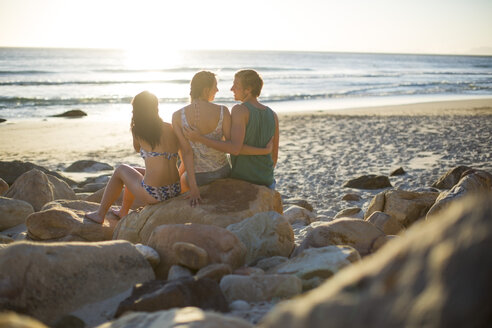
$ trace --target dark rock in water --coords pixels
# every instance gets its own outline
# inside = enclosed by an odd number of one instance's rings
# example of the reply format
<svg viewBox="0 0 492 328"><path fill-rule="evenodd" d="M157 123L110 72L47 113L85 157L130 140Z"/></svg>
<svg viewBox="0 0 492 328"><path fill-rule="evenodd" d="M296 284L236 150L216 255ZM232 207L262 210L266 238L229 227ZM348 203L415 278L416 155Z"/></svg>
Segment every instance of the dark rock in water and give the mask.
<svg viewBox="0 0 492 328"><path fill-rule="evenodd" d="M366 259L359 265L346 268L341 275L336 275L320 287L285 304L278 306L263 319L258 328L330 327L490 327L492 322L492 258L489 253L492 246L492 194L488 193L484 197L468 198L454 204L448 209L432 219L413 226L403 237L391 241L371 257Z"/></svg>
<svg viewBox="0 0 492 328"><path fill-rule="evenodd" d="M442 189L450 189L459 182L461 178L463 173L471 169L470 167L464 166L458 166L448 171L435 182L430 186L435 188Z"/></svg>
<svg viewBox="0 0 492 328"><path fill-rule="evenodd" d="M92 160L80 160L75 162L65 169L66 172L92 172L106 170L113 170L114 168L110 165L106 163L99 162Z"/></svg>
<svg viewBox="0 0 492 328"><path fill-rule="evenodd" d="M45 173L56 177L66 182L70 186L76 185L76 182L53 171L50 171L43 167L34 164L29 162L24 162L15 160L17 161L6 162L8 161L0 161L0 177L4 179L9 185L12 185L18 177L27 172L33 169L37 169Z"/></svg>
<svg viewBox="0 0 492 328"><path fill-rule="evenodd" d="M153 312L179 307L195 306L205 310L211 310L219 312L228 312L228 304L217 282L206 278L198 280L194 278L186 277L170 281L158 280L150 281L140 285L135 286L130 297L121 302L114 317L118 317L128 311Z"/></svg>
<svg viewBox="0 0 492 328"><path fill-rule="evenodd" d="M1 118L0 119L0 123L6 122L8 120Z"/></svg>
<svg viewBox="0 0 492 328"><path fill-rule="evenodd" d="M59 114L50 116L53 117L72 117L72 118L76 117L80 117L87 116L87 113L86 113L81 110L72 110Z"/></svg>
<svg viewBox="0 0 492 328"><path fill-rule="evenodd" d="M398 168L394 170L390 173L390 176L397 176L406 174L405 170L401 167Z"/></svg>
<svg viewBox="0 0 492 328"><path fill-rule="evenodd" d="M392 186L387 176L365 175L348 181L342 186L347 188L364 189L380 189L389 187L393 187Z"/></svg>

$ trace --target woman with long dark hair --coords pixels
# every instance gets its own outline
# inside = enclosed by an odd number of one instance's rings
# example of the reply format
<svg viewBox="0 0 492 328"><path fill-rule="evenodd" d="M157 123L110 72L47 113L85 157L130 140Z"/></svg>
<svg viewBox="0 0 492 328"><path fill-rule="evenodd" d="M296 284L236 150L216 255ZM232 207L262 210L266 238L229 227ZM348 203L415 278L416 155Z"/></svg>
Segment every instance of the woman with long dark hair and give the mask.
<svg viewBox="0 0 492 328"><path fill-rule="evenodd" d="M133 138L133 144L135 151L139 152L145 163L145 168L139 168L126 165L118 166L106 187L98 210L86 214L86 217L98 223L103 223L106 213L125 187L123 204L120 210L113 212L121 218L126 215L135 199L145 204L153 204L179 195L181 191L178 172L176 164L178 156L179 142L170 124L162 121L158 114L158 98L146 90L133 98L132 103L133 108L131 126L131 130Z"/></svg>

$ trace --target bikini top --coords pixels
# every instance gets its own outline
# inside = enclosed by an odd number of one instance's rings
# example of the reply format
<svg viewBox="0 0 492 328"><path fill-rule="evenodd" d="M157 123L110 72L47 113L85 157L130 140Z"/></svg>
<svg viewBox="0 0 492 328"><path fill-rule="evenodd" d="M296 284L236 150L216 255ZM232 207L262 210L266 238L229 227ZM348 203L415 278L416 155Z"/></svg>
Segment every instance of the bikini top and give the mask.
<svg viewBox="0 0 492 328"><path fill-rule="evenodd" d="M161 153L157 152L147 151L142 148L140 148L140 154L143 159L150 157L155 157L162 156L168 159L169 160L173 158L174 157L178 158L178 153L171 153L165 152Z"/></svg>

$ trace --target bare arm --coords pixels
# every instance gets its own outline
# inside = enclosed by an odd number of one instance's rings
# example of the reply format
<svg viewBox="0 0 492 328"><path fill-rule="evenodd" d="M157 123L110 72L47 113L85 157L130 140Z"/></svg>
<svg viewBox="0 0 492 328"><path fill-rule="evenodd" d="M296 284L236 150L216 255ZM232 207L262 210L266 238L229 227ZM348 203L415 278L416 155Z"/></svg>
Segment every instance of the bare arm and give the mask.
<svg viewBox="0 0 492 328"><path fill-rule="evenodd" d="M275 132L273 138L272 152L272 156L274 167L276 166L278 158L279 144L279 123L278 118L276 113L274 111L275 127Z"/></svg>
<svg viewBox="0 0 492 328"><path fill-rule="evenodd" d="M193 151L190 145L188 140L184 137L181 126L181 122L178 111L173 114L172 121L173 129L178 139L183 161L187 173L189 188L190 186L190 195L189 197L192 205L198 205L198 201L201 200L200 194L198 188L196 181L194 167Z"/></svg>
<svg viewBox="0 0 492 328"><path fill-rule="evenodd" d="M228 110L224 112L223 129L225 140L221 141L210 139L199 134L199 132L195 129L185 129L185 133L186 137L193 141L202 143L209 147L216 149L223 152L230 153L234 155L263 155L271 153L272 149L272 142L269 142L265 148L255 147L243 144L244 140L246 126L249 118L249 112L246 107L239 105L234 106L232 115L229 114Z"/></svg>

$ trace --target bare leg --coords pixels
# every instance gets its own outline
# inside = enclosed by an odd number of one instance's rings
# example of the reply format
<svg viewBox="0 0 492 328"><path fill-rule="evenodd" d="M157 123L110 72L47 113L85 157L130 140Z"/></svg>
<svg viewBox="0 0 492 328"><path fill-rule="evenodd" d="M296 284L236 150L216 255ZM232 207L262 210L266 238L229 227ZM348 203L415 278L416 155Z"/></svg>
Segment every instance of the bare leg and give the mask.
<svg viewBox="0 0 492 328"><path fill-rule="evenodd" d="M106 186L99 209L96 211L88 213L85 216L95 222L99 223L103 223L106 214L110 207L116 200L119 196L124 185L126 185L134 196L141 198L150 202L154 200L149 199L150 195L146 194L145 191L140 184L143 179L143 175L139 171L132 167L127 165L121 165L116 170Z"/></svg>
<svg viewBox="0 0 492 328"><path fill-rule="evenodd" d="M112 213L119 217L120 219L127 215L135 199L135 197L128 188L125 185L124 189L122 205L120 209L118 210L112 209ZM141 168L135 167L134 169L141 173L143 177L145 174L145 168Z"/></svg>

